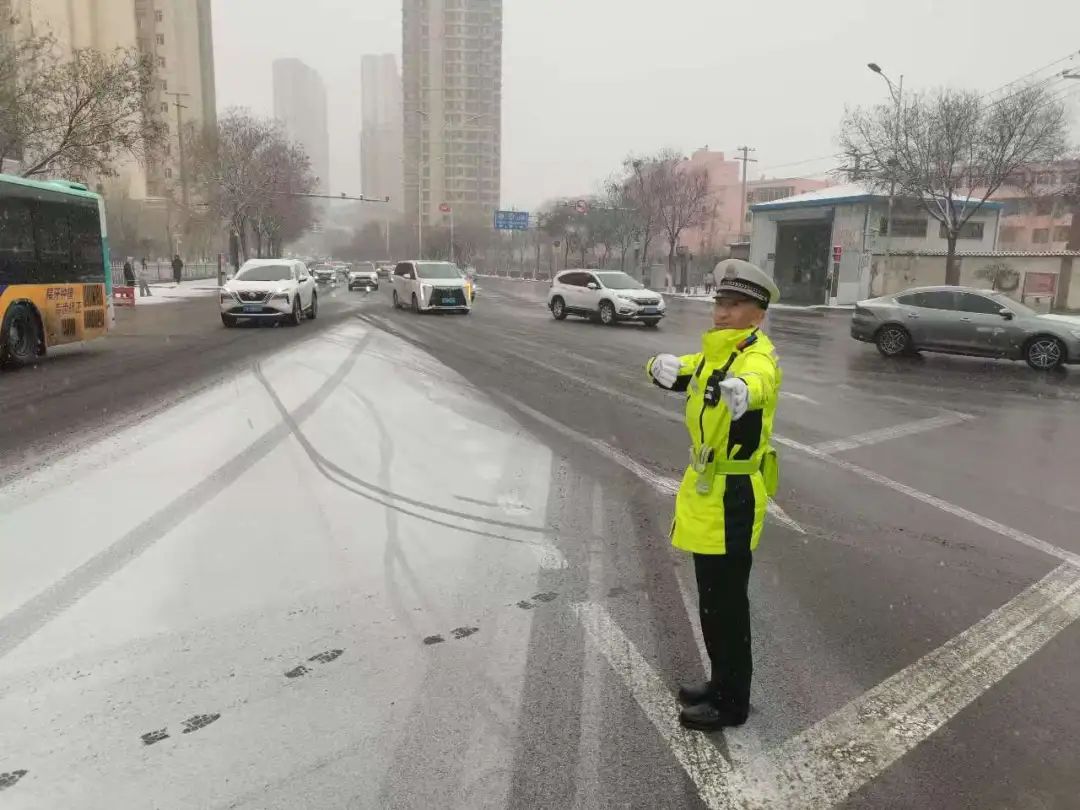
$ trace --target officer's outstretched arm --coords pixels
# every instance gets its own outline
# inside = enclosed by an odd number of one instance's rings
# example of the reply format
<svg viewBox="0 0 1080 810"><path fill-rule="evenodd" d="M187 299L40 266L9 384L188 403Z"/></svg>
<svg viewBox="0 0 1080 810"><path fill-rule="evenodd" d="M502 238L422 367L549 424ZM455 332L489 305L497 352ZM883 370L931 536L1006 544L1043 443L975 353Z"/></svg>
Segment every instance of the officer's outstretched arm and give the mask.
<svg viewBox="0 0 1080 810"><path fill-rule="evenodd" d="M745 360L738 376L746 383L749 397L748 411L763 409L767 403L776 400L778 392L779 378L776 360L768 354L755 352L749 354Z"/></svg>
<svg viewBox="0 0 1080 810"><path fill-rule="evenodd" d="M655 385L666 390L681 392L686 390L692 377L702 358L702 353L696 353L679 357L661 354L650 358L646 366L646 371ZM653 368L655 363L665 365L665 369ZM677 362L672 363L671 359Z"/></svg>

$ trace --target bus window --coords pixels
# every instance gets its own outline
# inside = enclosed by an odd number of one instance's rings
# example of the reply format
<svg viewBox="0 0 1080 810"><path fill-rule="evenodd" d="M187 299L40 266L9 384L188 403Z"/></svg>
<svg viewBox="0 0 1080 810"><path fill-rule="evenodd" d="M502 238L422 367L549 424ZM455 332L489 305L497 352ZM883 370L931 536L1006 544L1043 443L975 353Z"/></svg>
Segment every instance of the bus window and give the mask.
<svg viewBox="0 0 1080 810"><path fill-rule="evenodd" d="M68 216L69 206L47 201L37 201L36 229L38 252L38 263L36 276L32 280L37 283L63 283L72 281L72 242Z"/></svg>
<svg viewBox="0 0 1080 810"><path fill-rule="evenodd" d="M34 249L31 213L25 199L11 196L0 196L0 284L8 284L21 283L32 270L34 262Z"/></svg>
<svg viewBox="0 0 1080 810"><path fill-rule="evenodd" d="M71 207L69 219L71 230L74 278L85 283L103 283L105 279L102 242L97 207Z"/></svg>

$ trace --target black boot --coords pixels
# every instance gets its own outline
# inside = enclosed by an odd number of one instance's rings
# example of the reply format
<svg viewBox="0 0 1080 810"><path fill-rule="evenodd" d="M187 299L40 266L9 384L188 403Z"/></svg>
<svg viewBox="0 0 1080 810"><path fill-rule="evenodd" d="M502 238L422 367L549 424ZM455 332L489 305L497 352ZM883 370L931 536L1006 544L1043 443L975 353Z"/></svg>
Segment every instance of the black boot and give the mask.
<svg viewBox="0 0 1080 810"><path fill-rule="evenodd" d="M681 711L679 716L680 724L686 728L703 731L715 731L726 727L739 726L746 722L749 710L736 708L733 703L725 702L721 703L705 702L684 707Z"/></svg>
<svg viewBox="0 0 1080 810"><path fill-rule="evenodd" d="M706 682L680 686L678 692L678 699L681 704L688 706L699 704L712 700L716 697L716 692L711 683Z"/></svg>

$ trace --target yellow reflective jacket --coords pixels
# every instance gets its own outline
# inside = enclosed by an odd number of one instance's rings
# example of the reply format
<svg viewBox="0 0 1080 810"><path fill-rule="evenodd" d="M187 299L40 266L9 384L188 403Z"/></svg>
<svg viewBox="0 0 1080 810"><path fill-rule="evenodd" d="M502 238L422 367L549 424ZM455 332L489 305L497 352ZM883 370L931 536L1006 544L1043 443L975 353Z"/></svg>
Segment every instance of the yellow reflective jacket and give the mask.
<svg viewBox="0 0 1080 810"><path fill-rule="evenodd" d="M757 549L764 521L769 491L775 493L776 455L769 445L782 375L773 345L764 332L749 330L711 330L703 335L701 352L680 357L680 373L672 390L687 391L685 423L691 439L691 462L683 477L677 497L671 536L674 547L700 554L724 554ZM734 423L723 403L708 407L704 400L706 384L712 374L729 363L726 378L740 377L747 385L749 396L748 411ZM702 446L713 448L712 462L702 466ZM646 368L651 370L652 358Z"/></svg>

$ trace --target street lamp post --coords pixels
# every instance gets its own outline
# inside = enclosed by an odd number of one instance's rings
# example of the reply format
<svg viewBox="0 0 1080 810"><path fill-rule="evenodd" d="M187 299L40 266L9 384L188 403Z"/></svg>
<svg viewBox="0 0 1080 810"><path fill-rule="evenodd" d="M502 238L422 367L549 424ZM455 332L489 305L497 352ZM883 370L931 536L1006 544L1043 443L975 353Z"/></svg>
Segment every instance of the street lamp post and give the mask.
<svg viewBox="0 0 1080 810"><path fill-rule="evenodd" d="M870 70L879 75L887 82L895 107L893 141L893 156L890 162L891 166L886 225L885 242L885 263L887 269L889 264L891 249L891 234L895 191L897 156L899 145L899 136L903 83L903 74L899 78L898 86L894 85L878 64L871 62L867 66Z"/></svg>

